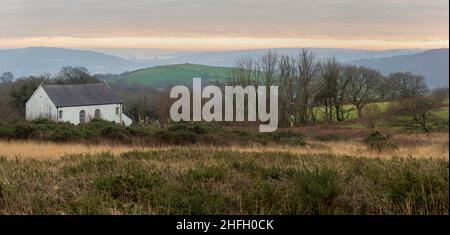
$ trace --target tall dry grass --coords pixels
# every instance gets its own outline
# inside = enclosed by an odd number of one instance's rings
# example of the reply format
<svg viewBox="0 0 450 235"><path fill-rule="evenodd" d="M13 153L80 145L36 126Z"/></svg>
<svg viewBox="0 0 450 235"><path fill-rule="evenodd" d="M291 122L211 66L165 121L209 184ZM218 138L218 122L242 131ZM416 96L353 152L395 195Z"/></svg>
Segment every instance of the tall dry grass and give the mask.
<svg viewBox="0 0 450 235"><path fill-rule="evenodd" d="M20 159L16 160L0 159L0 214L448 214L448 162L441 159L390 158L386 159L377 158L341 157L330 154L299 154L279 152L261 152L241 153L229 150L195 149L181 148L167 150L135 151L114 155L105 153L90 155L75 155L49 160Z"/></svg>
<svg viewBox="0 0 450 235"><path fill-rule="evenodd" d="M81 154L94 154L104 152L108 152L115 155L131 151L142 151L172 149L196 149L219 150L229 150L237 152L286 152L302 154L332 154L340 156L353 156L377 158L403 157L424 158L447 158L449 153L448 145L449 141L448 133L431 133L427 134L401 134L393 137L393 141L399 145L399 149L391 151L379 152L369 151L366 145L358 138L339 141L326 141L308 140L306 146L277 146L273 145L263 146L258 145L242 147L243 146L232 146L224 147L197 145L185 147L178 146L150 147L101 144L93 145L66 143L39 142L33 141L0 141L0 155L12 159L24 159L28 158L37 159L56 159L66 155Z"/></svg>

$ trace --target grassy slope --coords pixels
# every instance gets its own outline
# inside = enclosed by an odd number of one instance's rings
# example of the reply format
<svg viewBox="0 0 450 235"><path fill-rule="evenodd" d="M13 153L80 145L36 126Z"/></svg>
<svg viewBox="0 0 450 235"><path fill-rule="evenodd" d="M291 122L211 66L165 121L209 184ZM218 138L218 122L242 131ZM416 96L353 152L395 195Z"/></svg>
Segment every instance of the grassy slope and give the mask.
<svg viewBox="0 0 450 235"><path fill-rule="evenodd" d="M113 81L124 81L128 84L132 84L134 83L143 85L162 86L170 84L173 85L187 85L192 84L192 77L199 77L205 80L220 80L226 78L230 68L209 66L192 64L178 64L172 65L158 66L140 70L135 71L125 75L119 78L114 79Z"/></svg>

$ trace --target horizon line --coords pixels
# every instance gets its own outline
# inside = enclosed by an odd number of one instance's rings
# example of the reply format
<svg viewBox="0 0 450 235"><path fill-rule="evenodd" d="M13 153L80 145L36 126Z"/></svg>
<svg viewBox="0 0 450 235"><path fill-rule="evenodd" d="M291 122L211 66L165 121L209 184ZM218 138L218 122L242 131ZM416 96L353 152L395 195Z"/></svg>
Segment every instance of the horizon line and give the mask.
<svg viewBox="0 0 450 235"><path fill-rule="evenodd" d="M443 39L413 40L389 39L356 39L312 38L260 38L238 37L217 37L213 38L205 37L125 37L97 37L93 38L71 37L33 37L29 38L0 38L0 47L5 49L12 48L41 47L71 48L86 49L117 49L121 48L134 49L154 49L184 51L223 51L252 50L272 48L316 48L368 50L377 51L399 49L424 49L449 48L449 39Z"/></svg>
<svg viewBox="0 0 450 235"><path fill-rule="evenodd" d="M358 48L336 47L299 47L301 46L293 47L269 47L253 48L231 49L216 49L205 50L199 49L171 49L151 47L71 47L49 46L25 46L21 47L9 47L5 48L0 46L0 50L10 50L21 49L40 48L57 49L76 50L83 50L87 51L94 50L112 50L116 49L125 50L140 50L138 49L147 50L161 50L178 52L181 51L204 52L234 52L243 51L262 50L295 49L313 49L326 49L349 50L372 51L384 51L407 50L430 50L449 49L449 47L439 47L421 48L417 47L403 48L374 49L366 48Z"/></svg>

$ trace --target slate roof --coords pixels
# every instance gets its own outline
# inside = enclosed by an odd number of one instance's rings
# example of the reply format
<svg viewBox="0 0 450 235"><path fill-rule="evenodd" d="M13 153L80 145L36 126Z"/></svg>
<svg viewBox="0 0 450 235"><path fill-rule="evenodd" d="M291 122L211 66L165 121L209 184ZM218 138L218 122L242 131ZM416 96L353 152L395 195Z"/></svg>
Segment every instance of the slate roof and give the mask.
<svg viewBox="0 0 450 235"><path fill-rule="evenodd" d="M79 106L92 105L96 105L113 104L122 103L120 98L115 95L110 88L106 83L99 83L97 84L68 85L42 85L43 88L53 102L57 107Z"/></svg>

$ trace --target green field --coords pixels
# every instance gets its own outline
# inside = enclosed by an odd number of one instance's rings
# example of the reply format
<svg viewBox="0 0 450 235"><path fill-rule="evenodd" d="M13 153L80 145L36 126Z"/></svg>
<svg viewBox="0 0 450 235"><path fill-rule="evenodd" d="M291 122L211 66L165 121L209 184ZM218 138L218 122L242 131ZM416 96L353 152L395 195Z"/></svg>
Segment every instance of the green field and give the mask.
<svg viewBox="0 0 450 235"><path fill-rule="evenodd" d="M347 120L351 120L358 119L358 113L354 105L344 105L343 108L347 113L347 111L349 112L345 115L347 118ZM373 103L366 105L369 106L377 106L381 113L382 112L386 112L388 109L391 103L389 102L379 102L377 103ZM317 111L317 116L318 120L322 120L321 121L325 119L325 108L323 107L317 107L315 111L316 113ZM335 116L335 112L333 110L333 116Z"/></svg>
<svg viewBox="0 0 450 235"><path fill-rule="evenodd" d="M377 126L388 129L405 130L420 130L416 123L412 122L411 119L405 116L394 116L396 117L385 118L381 118ZM432 125L433 129L448 129L449 117L449 107L441 107L432 111L432 117L430 121ZM377 105L382 113L386 112L391 104L390 102L382 102L378 103L368 104L371 105ZM348 124L343 125L348 128L367 128L365 125L359 122L352 122ZM350 111L347 121L358 120L358 115L356 110ZM323 120L323 113L319 113L322 115L318 115L320 119L318 120ZM353 107L349 105L345 106L343 107L349 109Z"/></svg>
<svg viewBox="0 0 450 235"><path fill-rule="evenodd" d="M410 120L410 118L403 116L399 116L394 118L381 118L377 126L382 128L402 130L420 129L417 125ZM432 125L434 129L448 129L449 113L449 109L447 105L443 107L439 108L432 111L433 116L431 120ZM348 110L350 111L346 114L347 120L343 126L349 128L363 129L367 128L365 125L359 122L355 122L359 117L356 108L352 105L344 105L344 110ZM384 113L388 110L392 103L390 102L379 102L366 105L369 106L377 106L380 112ZM315 110L317 113L317 117L319 121L325 121L324 107L319 107ZM443 104L449 103L448 101L444 101ZM334 118L334 111L333 116Z"/></svg>
<svg viewBox="0 0 450 235"><path fill-rule="evenodd" d="M147 85L155 87L163 87L169 85L187 85L192 84L192 78L199 77L205 80L224 80L230 72L231 68L209 66L192 64L177 64L173 65L157 66L149 68L138 70L113 79L112 82L124 81L127 84L134 84Z"/></svg>

